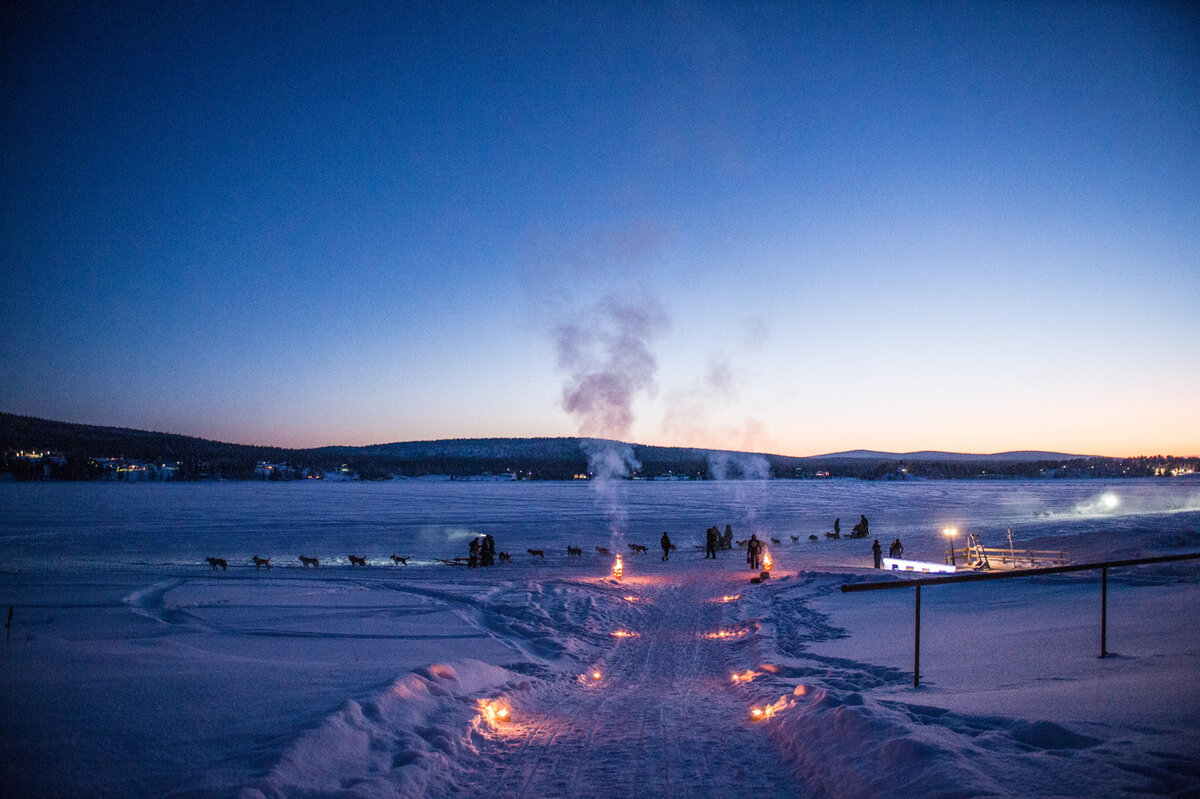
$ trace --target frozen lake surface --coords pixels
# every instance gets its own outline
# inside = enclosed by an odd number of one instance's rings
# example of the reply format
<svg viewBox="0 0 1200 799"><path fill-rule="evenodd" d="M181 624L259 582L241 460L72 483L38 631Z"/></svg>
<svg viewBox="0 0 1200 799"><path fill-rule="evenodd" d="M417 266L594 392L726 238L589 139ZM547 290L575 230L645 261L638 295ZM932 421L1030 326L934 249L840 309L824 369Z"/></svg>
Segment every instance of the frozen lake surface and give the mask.
<svg viewBox="0 0 1200 799"><path fill-rule="evenodd" d="M900 536L908 557L942 560L944 526L981 534L986 542L1066 549L1074 562L1200 551L1200 483L1183 480L864 483L838 480L700 483L487 483L483 482L115 484L0 484L0 603L15 605L11 636L0 649L0 763L6 796L318 797L771 796L1196 795L1200 790L1200 635L1200 568L1192 564L1114 571L1109 578L1109 659L1098 659L1098 578L1092 574L930 588L923 598L922 687L912 689L912 591L841 594L841 583L881 577L870 565L870 541L826 540L836 516L846 533L863 513L884 545ZM713 524L782 541L772 547L775 579L755 586L739 551L706 561L695 547ZM434 559L465 555L470 537L489 532L514 562L477 571L440 565ZM625 552L626 577L617 584L597 546ZM506 702L512 721L493 725L480 712L480 701ZM655 550L664 529L679 547L666 563ZM301 570L298 554L320 557L320 570ZM271 557L276 568L255 572L250 556ZM227 558L228 571L211 571L206 556ZM392 564L392 552L414 557L408 567ZM367 556L368 568L350 566L350 553ZM630 542L649 546L647 556L630 553Z"/></svg>
<svg viewBox="0 0 1200 799"><path fill-rule="evenodd" d="M864 482L855 480L686 482L465 482L408 480L379 483L299 481L290 483L74 483L0 484L0 568L76 570L81 563L102 567L188 565L216 555L241 568L254 555L273 558L276 565L300 567L296 556L304 554L346 566L349 551L386 565L393 551L421 561L467 555L467 542L477 534L493 534L500 550L544 549L565 555L565 546L655 545L664 530L679 543L702 544L706 527L732 524L737 538L824 535L840 517L843 536L865 514L874 538L902 538L909 552L944 546L939 531L948 526L982 535L988 546L1000 546L1010 528L1018 538L1071 535L1100 523L1110 528L1200 509L1200 480L1070 481L1065 480Z"/></svg>

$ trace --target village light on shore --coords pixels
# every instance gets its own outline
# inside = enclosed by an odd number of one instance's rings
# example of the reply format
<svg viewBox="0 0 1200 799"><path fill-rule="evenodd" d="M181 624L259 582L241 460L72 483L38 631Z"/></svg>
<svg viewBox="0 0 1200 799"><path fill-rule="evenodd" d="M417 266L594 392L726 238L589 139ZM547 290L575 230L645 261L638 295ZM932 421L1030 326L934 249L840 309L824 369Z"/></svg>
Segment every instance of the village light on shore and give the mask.
<svg viewBox="0 0 1200 799"><path fill-rule="evenodd" d="M954 537L957 533L957 529L952 527L944 528L943 532L949 539L950 543L951 565L955 565Z"/></svg>

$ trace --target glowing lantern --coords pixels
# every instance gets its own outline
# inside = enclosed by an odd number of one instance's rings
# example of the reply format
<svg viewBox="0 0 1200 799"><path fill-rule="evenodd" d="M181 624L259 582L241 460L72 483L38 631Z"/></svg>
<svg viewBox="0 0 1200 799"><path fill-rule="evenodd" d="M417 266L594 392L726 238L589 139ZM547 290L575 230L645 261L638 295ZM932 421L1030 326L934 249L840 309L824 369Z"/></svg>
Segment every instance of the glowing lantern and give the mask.
<svg viewBox="0 0 1200 799"><path fill-rule="evenodd" d="M612 571L614 579L619 580L622 578L623 572L623 564L621 556L617 555L614 563L612 567Z"/></svg>
<svg viewBox="0 0 1200 799"><path fill-rule="evenodd" d="M598 670L592 672L592 680L599 681L602 677L602 673Z"/></svg>

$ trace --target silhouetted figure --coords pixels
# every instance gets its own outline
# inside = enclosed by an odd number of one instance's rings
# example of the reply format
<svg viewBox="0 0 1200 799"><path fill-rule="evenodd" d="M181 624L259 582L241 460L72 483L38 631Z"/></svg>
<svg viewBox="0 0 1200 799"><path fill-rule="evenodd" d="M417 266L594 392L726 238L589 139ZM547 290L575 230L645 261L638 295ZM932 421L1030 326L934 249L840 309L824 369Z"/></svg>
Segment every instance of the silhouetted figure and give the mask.
<svg viewBox="0 0 1200 799"><path fill-rule="evenodd" d="M733 544L733 533L731 525L727 524L726 526L722 543L723 549L732 550Z"/></svg>
<svg viewBox="0 0 1200 799"><path fill-rule="evenodd" d="M479 566L480 542L478 538L473 538L469 544L469 555L468 566L471 568L475 568Z"/></svg>
<svg viewBox="0 0 1200 799"><path fill-rule="evenodd" d="M860 522L862 533L864 537L869 535L869 528L868 521L865 515L860 515Z"/></svg>
<svg viewBox="0 0 1200 799"><path fill-rule="evenodd" d="M850 537L853 538L865 538L869 536L869 531L867 521L865 516L862 516L860 522L853 527Z"/></svg>
<svg viewBox="0 0 1200 799"><path fill-rule="evenodd" d="M672 546L668 533L664 531L661 538L660 543L663 553L661 560L664 561L669 561L669 552Z"/></svg>
<svg viewBox="0 0 1200 799"><path fill-rule="evenodd" d="M894 558L903 558L903 546L899 538L896 538L889 547L889 557Z"/></svg>
<svg viewBox="0 0 1200 799"><path fill-rule="evenodd" d="M719 537L718 528L714 526L709 528L706 532L706 552L705 559L711 558L716 560L716 553L718 538Z"/></svg>
<svg viewBox="0 0 1200 799"><path fill-rule="evenodd" d="M747 545L747 560L752 570L759 570L760 567L763 543L757 539L756 535L752 534Z"/></svg>
<svg viewBox="0 0 1200 799"><path fill-rule="evenodd" d="M480 551L481 563L483 567L494 565L495 549L494 539L490 534L486 534L483 539Z"/></svg>
<svg viewBox="0 0 1200 799"><path fill-rule="evenodd" d="M874 568L879 569L881 568L882 548L878 539L875 539L872 548L874 563Z"/></svg>
<svg viewBox="0 0 1200 799"><path fill-rule="evenodd" d="M834 527L834 538L840 538L840 517L835 518Z"/></svg>

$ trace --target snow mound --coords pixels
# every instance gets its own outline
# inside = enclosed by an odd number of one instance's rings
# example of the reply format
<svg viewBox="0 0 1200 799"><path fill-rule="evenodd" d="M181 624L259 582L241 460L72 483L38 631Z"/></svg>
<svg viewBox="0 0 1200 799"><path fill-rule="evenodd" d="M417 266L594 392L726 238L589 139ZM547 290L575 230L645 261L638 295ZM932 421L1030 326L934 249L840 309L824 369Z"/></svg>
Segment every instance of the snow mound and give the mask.
<svg viewBox="0 0 1200 799"><path fill-rule="evenodd" d="M487 734L479 715L479 700L529 690L529 685L505 669L468 659L449 664L434 664L396 679L386 690L365 701L348 700L340 709L292 742L268 774L237 792L238 799L263 799L279 797L361 797L365 799L413 799L429 795L430 789L454 773L456 763L475 751L479 736Z"/></svg>

